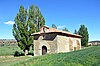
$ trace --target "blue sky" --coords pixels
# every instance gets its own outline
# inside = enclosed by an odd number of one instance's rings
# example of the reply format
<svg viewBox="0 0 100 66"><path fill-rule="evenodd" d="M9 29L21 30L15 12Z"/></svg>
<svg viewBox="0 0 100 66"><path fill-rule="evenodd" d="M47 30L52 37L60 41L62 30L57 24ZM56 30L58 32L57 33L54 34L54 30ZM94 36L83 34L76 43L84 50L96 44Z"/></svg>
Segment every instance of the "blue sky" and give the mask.
<svg viewBox="0 0 100 66"><path fill-rule="evenodd" d="M88 28L89 34L89 38L90 42L92 40L100 40L100 35L99 37L100 31L99 29L100 25L100 0L0 0L1 1L0 4L0 39L12 39L14 38L12 34L12 25L14 22L14 18L18 12L20 5L22 5L26 8L30 8L28 7L33 4L33 5L37 5L40 8L41 12L45 19L46 23L46 25L51 27L52 24L56 24L59 29L61 29L65 27L68 28L69 31L73 33L76 28L78 30L81 24L83 24Z"/></svg>

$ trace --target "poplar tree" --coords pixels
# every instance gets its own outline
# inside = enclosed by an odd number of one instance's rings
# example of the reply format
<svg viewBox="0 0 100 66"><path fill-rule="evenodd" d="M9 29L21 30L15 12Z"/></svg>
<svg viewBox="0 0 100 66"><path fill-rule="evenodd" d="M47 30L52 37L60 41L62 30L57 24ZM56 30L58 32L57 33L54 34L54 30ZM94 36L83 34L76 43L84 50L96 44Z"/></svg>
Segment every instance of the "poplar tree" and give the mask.
<svg viewBox="0 0 100 66"><path fill-rule="evenodd" d="M32 33L37 32L39 31L40 27L44 25L45 23L45 21L38 7L36 6L31 5L29 9L28 10L26 9L22 6L20 6L19 10L19 14L18 12L15 18L15 24L13 26L13 31L12 29L13 35L17 41L18 46L25 52L25 55L27 55L29 50L30 50L30 47L33 46L33 42L34 38L35 37L31 36Z"/></svg>

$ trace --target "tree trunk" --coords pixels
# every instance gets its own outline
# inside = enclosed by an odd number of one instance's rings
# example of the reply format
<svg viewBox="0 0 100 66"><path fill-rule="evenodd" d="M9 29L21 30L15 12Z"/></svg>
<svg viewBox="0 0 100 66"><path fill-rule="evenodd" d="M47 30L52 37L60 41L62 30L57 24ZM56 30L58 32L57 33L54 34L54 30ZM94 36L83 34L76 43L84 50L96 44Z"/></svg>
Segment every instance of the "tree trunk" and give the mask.
<svg viewBox="0 0 100 66"><path fill-rule="evenodd" d="M25 56L27 56L28 52L28 50L26 48L24 52Z"/></svg>

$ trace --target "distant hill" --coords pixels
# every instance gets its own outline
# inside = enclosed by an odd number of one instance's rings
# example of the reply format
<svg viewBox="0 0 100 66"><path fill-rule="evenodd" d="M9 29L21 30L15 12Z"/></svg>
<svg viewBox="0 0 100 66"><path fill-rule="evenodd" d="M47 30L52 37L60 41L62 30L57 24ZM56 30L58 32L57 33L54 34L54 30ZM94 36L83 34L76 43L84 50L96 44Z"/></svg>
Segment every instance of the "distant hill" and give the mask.
<svg viewBox="0 0 100 66"><path fill-rule="evenodd" d="M84 49L76 51L65 53L54 54L41 56L37 57L34 57L26 61L22 62L20 62L14 65L15 66L100 66L100 46L94 46Z"/></svg>
<svg viewBox="0 0 100 66"><path fill-rule="evenodd" d="M14 39L0 39L0 46L9 45L14 45L18 42Z"/></svg>

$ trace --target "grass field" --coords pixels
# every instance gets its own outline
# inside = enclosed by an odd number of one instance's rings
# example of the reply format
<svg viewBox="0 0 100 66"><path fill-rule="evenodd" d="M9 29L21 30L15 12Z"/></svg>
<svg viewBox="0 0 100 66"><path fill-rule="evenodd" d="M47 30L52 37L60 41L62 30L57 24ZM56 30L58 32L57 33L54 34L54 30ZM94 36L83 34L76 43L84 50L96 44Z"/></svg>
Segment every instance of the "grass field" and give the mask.
<svg viewBox="0 0 100 66"><path fill-rule="evenodd" d="M14 55L15 51L17 51L22 52L22 51L19 47L15 46L3 46L1 47L0 48L0 56L5 56Z"/></svg>
<svg viewBox="0 0 100 66"><path fill-rule="evenodd" d="M53 54L35 57L33 56L23 56L15 57L13 56L15 51L17 51L22 52L19 47L13 46L2 46L4 47L0 47L0 66L100 66L100 46L96 46L90 47L80 50L66 53Z"/></svg>
<svg viewBox="0 0 100 66"><path fill-rule="evenodd" d="M0 56L5 56L14 55L17 50L18 52L24 54L23 50L21 50L18 46L14 45L16 46L4 46L0 47ZM32 54L33 52L33 50L31 50L28 52ZM31 47L31 49L32 49L32 48Z"/></svg>
<svg viewBox="0 0 100 66"><path fill-rule="evenodd" d="M14 45L15 46L4 46L0 47L0 66L12 66L10 65L14 64L25 61L26 60L27 60L33 56L29 57L31 56L22 56L14 57L15 50L16 51L18 51L20 53L24 53L18 46ZM30 50L31 54L33 51L34 50Z"/></svg>
<svg viewBox="0 0 100 66"><path fill-rule="evenodd" d="M14 66L12 65L20 62L24 62L24 61L29 59L31 57L23 57L25 56L21 57L12 57L8 56L10 57L6 56L4 57L0 57L0 66L12 66L10 65Z"/></svg>
<svg viewBox="0 0 100 66"><path fill-rule="evenodd" d="M16 66L100 66L100 46L93 46L95 47L91 47L84 49L72 52L66 53L53 54L49 55L41 56L37 57L34 57L26 61L22 62L20 62L13 65Z"/></svg>

